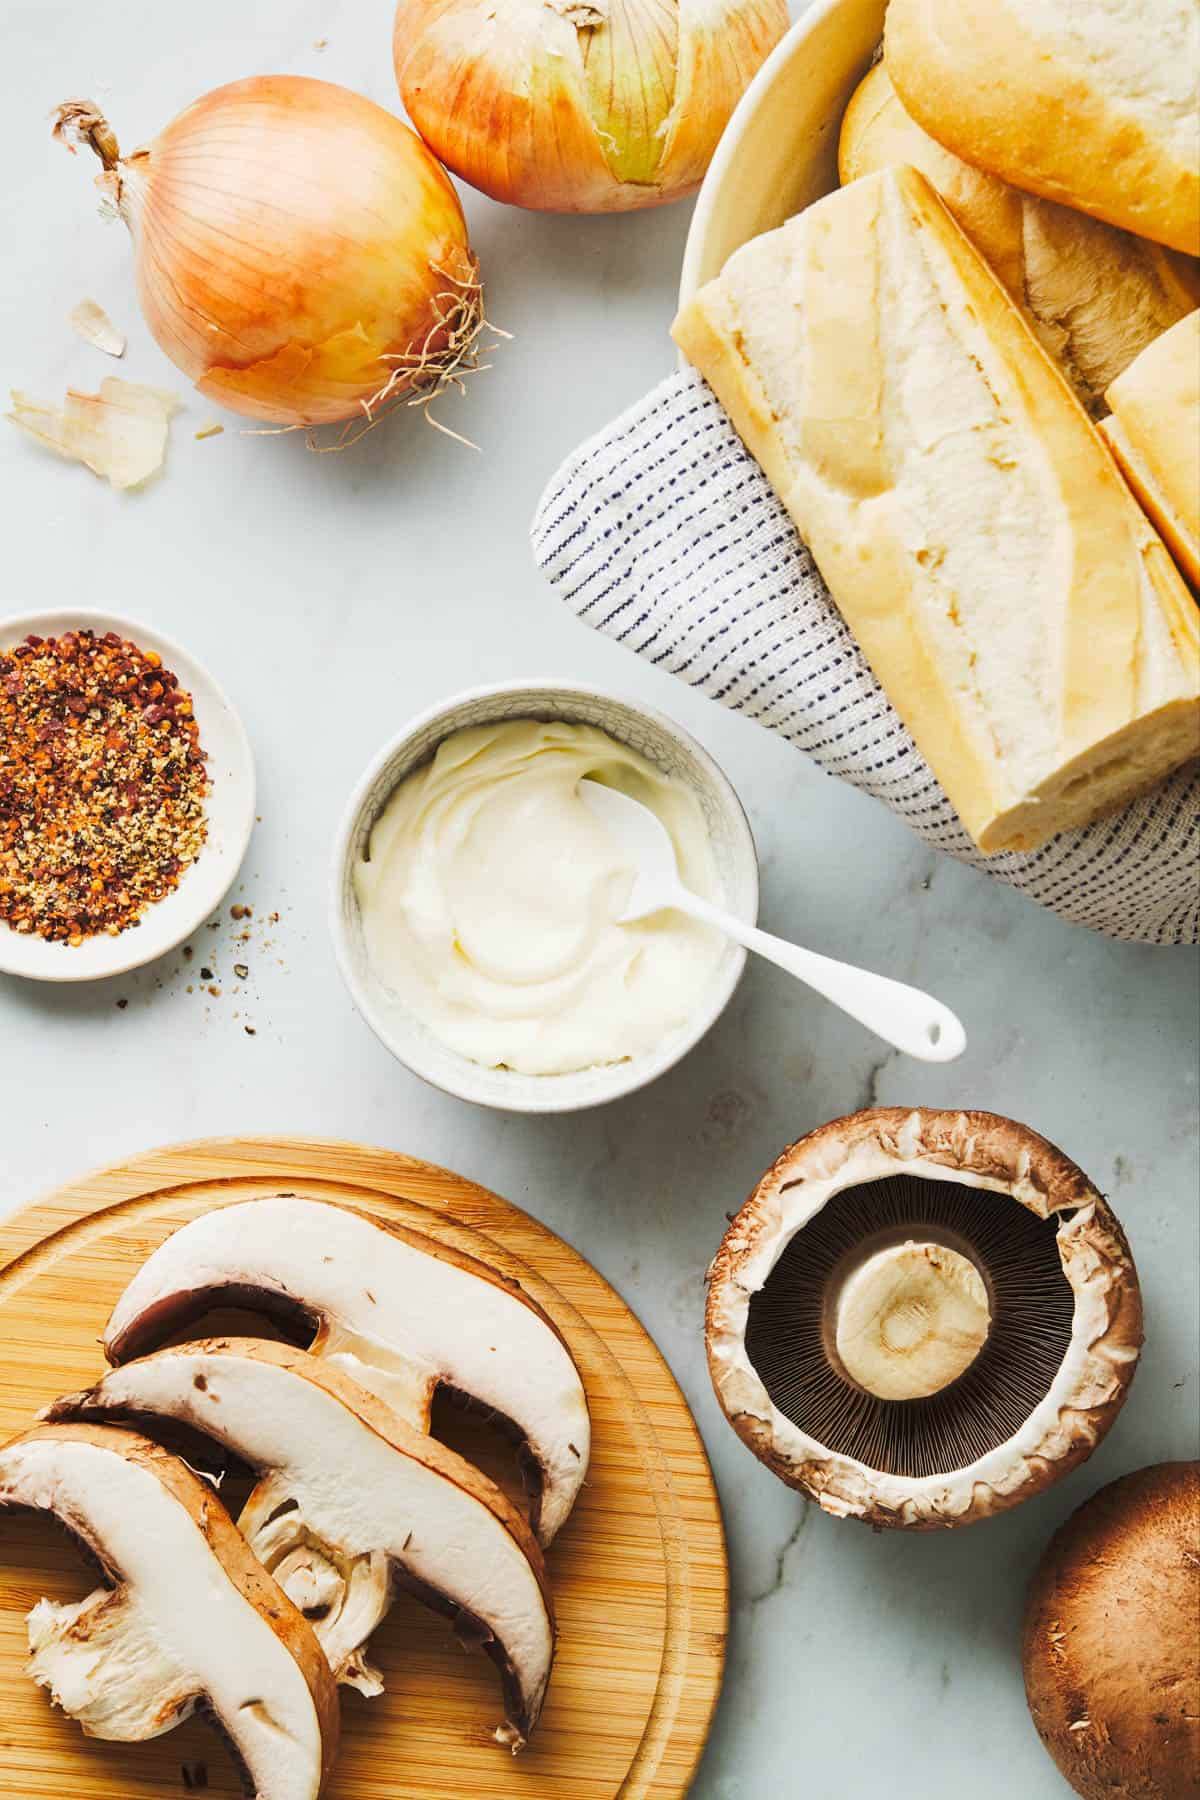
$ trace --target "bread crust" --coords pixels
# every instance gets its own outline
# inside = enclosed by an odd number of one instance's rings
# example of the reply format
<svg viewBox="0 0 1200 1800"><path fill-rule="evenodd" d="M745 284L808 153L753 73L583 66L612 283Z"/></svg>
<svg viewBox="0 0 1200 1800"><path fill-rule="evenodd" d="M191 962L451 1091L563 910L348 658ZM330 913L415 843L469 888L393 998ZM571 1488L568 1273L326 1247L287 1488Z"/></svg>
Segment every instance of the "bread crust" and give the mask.
<svg viewBox="0 0 1200 1800"><path fill-rule="evenodd" d="M1134 493L1171 550L1181 570L1194 589L1200 592L1200 310L1193 311L1155 341L1109 386L1106 397L1113 413L1102 429Z"/></svg>
<svg viewBox="0 0 1200 1800"><path fill-rule="evenodd" d="M855 1517L875 1526L935 1529L966 1524L1017 1504L1057 1480L1089 1455L1110 1428L1132 1381L1142 1340L1141 1295L1127 1239L1108 1206L1076 1164L1041 1135L1015 1121L987 1112L877 1107L828 1122L788 1147L764 1175L732 1222L708 1272L706 1340L710 1373L718 1400L738 1435L767 1468L838 1517ZM763 1285L791 1238L836 1192L867 1181L907 1172L934 1179L949 1178L1009 1195L1044 1219L1066 1214L1057 1234L1063 1273L1076 1295L1072 1343L1047 1396L1013 1440L951 1475L904 1478L880 1472L816 1442L778 1411L749 1360L745 1342L750 1299Z"/></svg>
<svg viewBox="0 0 1200 1800"><path fill-rule="evenodd" d="M867 659L977 846L986 853L1030 849L1116 809L1200 752L1200 617L1168 553L1123 484L1101 439L1011 299L923 175L905 166L857 180L746 247L679 313L675 339L712 387L789 511ZM1019 744L1012 737L1018 706L1031 708Z"/></svg>
<svg viewBox="0 0 1200 1800"><path fill-rule="evenodd" d="M963 159L1023 188L1194 256L1200 255L1200 145L1182 147L1162 95L1133 80L1128 97L1113 91L1112 67L1133 54L1111 30L1111 9L1098 0L926 0L891 0L885 26L887 65L906 109L932 136ZM1119 29L1146 38L1161 56L1163 91L1181 53L1160 22L1127 7ZM1169 0L1178 34L1188 43L1189 0ZM1065 16L1075 32L1074 41L1058 27Z"/></svg>
<svg viewBox="0 0 1200 1800"><path fill-rule="evenodd" d="M883 168L908 164L922 171L1025 315L1046 352L1060 366L1086 408L1097 418L1108 409L1104 391L1152 343L1200 303L1200 266L1194 260L1080 212L1030 194L966 162L941 145L906 113L892 85L886 62L880 60L857 88L844 115L839 144L839 172L842 185Z"/></svg>
<svg viewBox="0 0 1200 1800"><path fill-rule="evenodd" d="M1069 1518L1051 1540L1031 1584L1024 1625L1023 1660L1027 1698L1038 1733L1066 1780L1088 1800L1193 1800L1200 1787L1200 1651L1196 1642L1200 1603L1200 1462L1171 1462L1137 1470L1102 1488Z"/></svg>

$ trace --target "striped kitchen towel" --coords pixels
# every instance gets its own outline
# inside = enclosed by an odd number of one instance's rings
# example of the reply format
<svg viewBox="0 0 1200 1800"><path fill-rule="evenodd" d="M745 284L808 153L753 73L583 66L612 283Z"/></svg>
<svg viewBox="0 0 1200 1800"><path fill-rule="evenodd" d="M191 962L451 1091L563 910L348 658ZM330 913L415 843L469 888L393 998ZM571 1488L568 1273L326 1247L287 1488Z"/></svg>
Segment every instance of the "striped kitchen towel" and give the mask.
<svg viewBox="0 0 1200 1800"><path fill-rule="evenodd" d="M676 374L572 455L553 478L538 507L531 534L538 563L581 619L747 716L783 734L825 769L884 801L931 844L1011 885L1064 918L1121 939L1165 945L1200 941L1200 769L1192 764L1119 813L1056 839L1034 853L984 856L976 849L863 658L782 505L701 378L690 371Z"/></svg>

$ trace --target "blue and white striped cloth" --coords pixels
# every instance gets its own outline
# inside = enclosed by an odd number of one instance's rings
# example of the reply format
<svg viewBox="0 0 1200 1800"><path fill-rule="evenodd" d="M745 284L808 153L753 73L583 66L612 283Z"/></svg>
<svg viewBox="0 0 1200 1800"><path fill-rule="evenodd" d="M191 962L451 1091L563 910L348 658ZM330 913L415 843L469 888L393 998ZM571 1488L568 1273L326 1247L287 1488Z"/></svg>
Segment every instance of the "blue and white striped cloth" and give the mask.
<svg viewBox="0 0 1200 1800"><path fill-rule="evenodd" d="M935 847L1000 879L1068 920L1122 939L1166 945L1200 941L1200 771L1194 763L1124 810L1029 854L981 856L867 665L779 500L699 375L685 371L668 380L569 458L543 494L532 528L533 551L542 568L580 618L717 699L787 737L825 769L882 800Z"/></svg>

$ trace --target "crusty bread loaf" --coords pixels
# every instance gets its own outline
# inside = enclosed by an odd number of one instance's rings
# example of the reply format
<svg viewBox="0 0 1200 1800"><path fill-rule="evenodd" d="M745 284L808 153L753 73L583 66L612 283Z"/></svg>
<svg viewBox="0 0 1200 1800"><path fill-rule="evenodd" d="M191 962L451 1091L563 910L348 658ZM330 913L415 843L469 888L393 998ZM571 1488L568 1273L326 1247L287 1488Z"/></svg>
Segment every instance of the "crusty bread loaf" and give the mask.
<svg viewBox="0 0 1200 1800"><path fill-rule="evenodd" d="M1167 543L1188 580L1200 593L1200 313L1197 309L1151 345L1107 391L1112 414L1102 427L1135 494Z"/></svg>
<svg viewBox="0 0 1200 1800"><path fill-rule="evenodd" d="M839 173L843 183L896 164L910 164L924 173L1016 301L1023 307L1040 342L1060 366L1093 416L1106 412L1105 390L1148 344L1200 304L1200 262L1021 189L971 166L936 142L904 111L882 60L865 76L844 114L839 147Z"/></svg>
<svg viewBox="0 0 1200 1800"><path fill-rule="evenodd" d="M1200 751L1200 615L1164 547L1129 494L1100 437L1006 293L922 174L902 167L856 181L741 249L675 320L675 340L712 386L786 505L872 666L975 841L986 852L1031 848L1118 805Z"/></svg>
<svg viewBox="0 0 1200 1800"><path fill-rule="evenodd" d="M1140 6L1127 0L890 0L884 34L891 78L908 113L940 142L967 161L1022 187L1189 254L1200 255L1200 110L1196 84L1200 66L1200 17L1195 0L1156 0Z"/></svg>

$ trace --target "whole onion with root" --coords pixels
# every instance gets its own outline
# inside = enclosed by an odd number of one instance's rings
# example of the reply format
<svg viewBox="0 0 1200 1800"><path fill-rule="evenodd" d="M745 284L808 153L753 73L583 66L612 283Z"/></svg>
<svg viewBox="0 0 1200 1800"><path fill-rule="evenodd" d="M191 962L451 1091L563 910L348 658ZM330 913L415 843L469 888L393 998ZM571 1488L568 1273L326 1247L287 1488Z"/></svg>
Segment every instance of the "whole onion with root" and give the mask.
<svg viewBox="0 0 1200 1800"><path fill-rule="evenodd" d="M149 145L123 157L109 123L91 102L70 101L57 109L55 131L68 145L87 144L104 165L97 184L134 236L140 306L157 343L201 392L234 411L281 428L359 419L369 426L390 403L426 401L475 365L484 324L482 290L460 203L445 172L416 135L391 113L341 86L302 77L267 75L220 87L188 107Z"/></svg>

